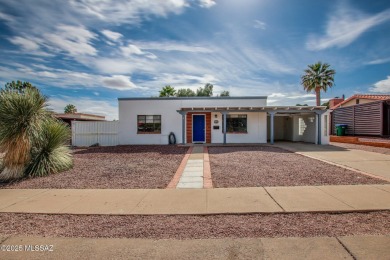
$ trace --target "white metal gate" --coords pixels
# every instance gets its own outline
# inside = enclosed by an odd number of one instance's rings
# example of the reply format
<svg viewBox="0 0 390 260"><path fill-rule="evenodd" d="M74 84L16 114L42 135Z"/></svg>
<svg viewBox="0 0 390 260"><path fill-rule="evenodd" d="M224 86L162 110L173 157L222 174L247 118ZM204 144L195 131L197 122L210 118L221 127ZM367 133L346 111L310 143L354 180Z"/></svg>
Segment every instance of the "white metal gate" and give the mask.
<svg viewBox="0 0 390 260"><path fill-rule="evenodd" d="M72 146L90 146L94 144L98 144L101 146L113 146L118 145L118 121L89 121L85 122L81 121L72 121Z"/></svg>

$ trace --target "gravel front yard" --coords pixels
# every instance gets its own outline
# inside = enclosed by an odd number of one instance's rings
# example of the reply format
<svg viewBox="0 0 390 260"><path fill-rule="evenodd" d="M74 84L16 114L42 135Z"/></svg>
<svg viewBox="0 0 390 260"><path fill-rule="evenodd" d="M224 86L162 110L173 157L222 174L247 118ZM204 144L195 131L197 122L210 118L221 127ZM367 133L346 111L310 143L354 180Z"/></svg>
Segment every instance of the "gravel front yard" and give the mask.
<svg viewBox="0 0 390 260"><path fill-rule="evenodd" d="M390 211L385 212L330 214L312 214L308 213L286 214L265 214L197 216L193 215L160 215L152 216L132 215L128 216L76 215L30 214L0 213L0 222L4 224L0 226L0 235L20 235L66 237L87 237L94 238L99 237L163 239L197 239L214 238L275 237L302 237L325 236L370 235L390 235Z"/></svg>
<svg viewBox="0 0 390 260"><path fill-rule="evenodd" d="M284 150L280 148L267 146L256 146L254 147L209 147L211 173L214 187L218 188L237 187L279 186L330 185L371 184L380 184L388 182L364 175L355 172Z"/></svg>
<svg viewBox="0 0 390 260"><path fill-rule="evenodd" d="M6 188L31 189L37 188L78 189L132 189L143 188L148 189L165 188L173 177L183 158L188 148L173 146L159 145L134 145L130 146L102 147L79 149L74 149L74 166L71 170L57 174L45 177L32 179L26 179L12 184L0 183L0 187Z"/></svg>

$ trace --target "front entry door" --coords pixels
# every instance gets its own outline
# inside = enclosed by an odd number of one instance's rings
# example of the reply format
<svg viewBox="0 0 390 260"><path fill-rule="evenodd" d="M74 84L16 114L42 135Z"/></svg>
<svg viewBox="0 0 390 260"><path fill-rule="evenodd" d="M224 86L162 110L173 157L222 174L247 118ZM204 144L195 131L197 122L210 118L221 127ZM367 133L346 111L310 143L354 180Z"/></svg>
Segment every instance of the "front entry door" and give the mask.
<svg viewBox="0 0 390 260"><path fill-rule="evenodd" d="M193 123L192 127L193 137L193 143L204 143L205 141L205 115L193 115Z"/></svg>

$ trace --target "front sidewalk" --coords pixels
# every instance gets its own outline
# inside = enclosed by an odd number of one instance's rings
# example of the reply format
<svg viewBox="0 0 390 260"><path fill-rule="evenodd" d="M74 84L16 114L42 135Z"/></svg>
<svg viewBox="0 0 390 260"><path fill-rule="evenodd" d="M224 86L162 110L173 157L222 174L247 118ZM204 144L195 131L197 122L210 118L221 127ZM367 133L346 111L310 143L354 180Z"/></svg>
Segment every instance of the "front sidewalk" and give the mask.
<svg viewBox="0 0 390 260"><path fill-rule="evenodd" d="M0 249L13 245L23 250L17 252L0 250L0 259L121 259L333 259L387 259L390 254L390 236L363 236L329 237L289 238L247 238L233 239L229 238L223 239L179 240L168 239L162 240L132 239L108 238L64 238L13 236L0 236ZM47 252L31 251L29 245L40 245L52 251Z"/></svg>
<svg viewBox="0 0 390 260"><path fill-rule="evenodd" d="M115 214L119 215L140 214L150 215L157 214L216 214L239 213L281 213L304 212L348 212L382 210L390 210L390 184L386 185L355 185L321 186L271 187L236 188L196 189L114 189L22 189L0 189L0 212L29 213L95 214Z"/></svg>

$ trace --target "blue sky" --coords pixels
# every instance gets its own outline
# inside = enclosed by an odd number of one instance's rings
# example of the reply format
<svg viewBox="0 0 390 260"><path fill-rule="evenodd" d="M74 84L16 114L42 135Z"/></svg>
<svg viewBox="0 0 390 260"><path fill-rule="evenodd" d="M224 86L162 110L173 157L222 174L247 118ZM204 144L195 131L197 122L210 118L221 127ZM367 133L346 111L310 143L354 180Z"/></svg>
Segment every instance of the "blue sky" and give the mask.
<svg viewBox="0 0 390 260"><path fill-rule="evenodd" d="M214 95L226 89L234 96L268 95L268 105L294 105L298 103L315 104L315 94L304 92L300 83L300 77L307 65L320 61L329 63L336 71L335 86L322 96L322 101L344 94L348 97L356 93L379 94L390 94L390 2L386 0L323 1L252 0L111 0L98 1L92 0L0 0L0 84L15 80L30 81L49 96L52 109L61 112L66 104L73 103L80 112L104 114L109 119L117 119L117 97L157 96L160 89L166 85L182 88L196 89L210 83L214 84Z"/></svg>

